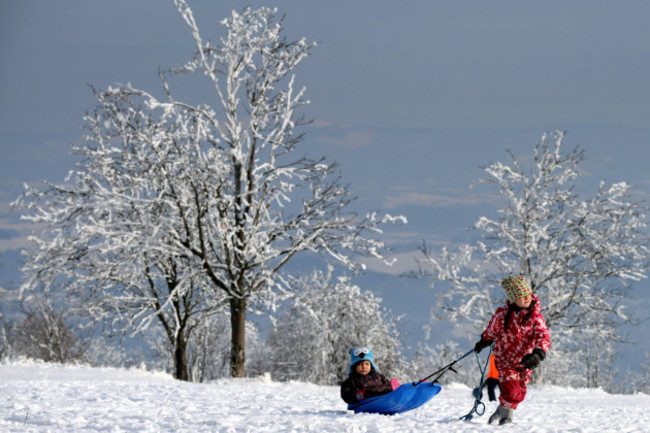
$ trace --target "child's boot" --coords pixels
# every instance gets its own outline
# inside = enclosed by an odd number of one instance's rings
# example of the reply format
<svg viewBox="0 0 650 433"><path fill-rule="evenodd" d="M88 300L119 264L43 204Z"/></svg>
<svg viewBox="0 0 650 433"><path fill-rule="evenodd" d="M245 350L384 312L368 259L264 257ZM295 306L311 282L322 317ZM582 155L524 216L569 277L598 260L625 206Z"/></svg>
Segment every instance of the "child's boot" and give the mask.
<svg viewBox="0 0 650 433"><path fill-rule="evenodd" d="M494 413L490 417L487 424L495 424L502 425L507 424L512 422L514 409L510 408L507 408L501 405L499 405Z"/></svg>
<svg viewBox="0 0 650 433"><path fill-rule="evenodd" d="M505 414L501 419L498 425L502 425L512 423L513 419L514 409L510 408L505 408L506 413Z"/></svg>

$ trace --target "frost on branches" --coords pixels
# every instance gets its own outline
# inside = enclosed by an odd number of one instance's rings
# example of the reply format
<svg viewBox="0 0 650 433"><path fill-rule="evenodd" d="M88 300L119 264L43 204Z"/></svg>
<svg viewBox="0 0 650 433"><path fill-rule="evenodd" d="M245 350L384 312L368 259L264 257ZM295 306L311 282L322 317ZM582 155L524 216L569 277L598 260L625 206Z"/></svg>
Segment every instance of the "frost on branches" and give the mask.
<svg viewBox="0 0 650 433"><path fill-rule="evenodd" d="M278 274L296 254L307 251L327 254L352 269L362 267L354 258L362 254L383 258L384 243L375 239L381 224L396 219L372 214L361 218L349 209L353 199L346 187L340 185L336 167L324 160L296 156L296 149L304 135L297 130L306 123L295 112L306 104L304 89L296 89L292 72L315 45L302 39L290 43L282 35L282 20L277 20L275 9L245 9L222 21L226 34L217 46L203 41L189 6L182 0L174 1L196 42L196 54L184 66L160 73L164 99L129 85L118 85L105 91L93 90L99 104L85 119L85 143L73 149L81 157L64 184L28 189L16 204L27 209L26 217L44 230L32 238L33 248L27 254L25 289L63 290L79 299L79 306L94 320L108 320L113 328L138 333L154 323L162 326L176 357L177 378L188 378L185 351L192 330L202 321L229 308L231 327L230 375L237 377L244 375L246 311L252 308L273 308L285 289ZM206 100L215 105L185 103L172 92L172 79L206 82Z"/></svg>
<svg viewBox="0 0 650 433"><path fill-rule="evenodd" d="M497 162L483 168L487 176L480 182L495 186L505 203L497 218L481 217L473 228L482 232L482 241L472 245L463 245L453 252L444 247L440 254L434 254L424 245L417 275L447 281L451 288L440 295L434 316L447 318L454 321L467 320L479 332L483 329L496 307L504 302L505 295L500 288L500 280L509 274L524 273L543 303L543 314L552 333L553 347L544 374L553 376L553 362L564 363L568 360L583 364L579 369L587 373L577 385L596 386L611 366L611 344L622 339L619 330L621 323L633 321L625 312L631 284L644 278L648 269L648 238L645 230L646 206L632 199L629 185L623 182L607 186L601 181L593 198L582 198L575 191L575 181L580 175L579 164L584 160L583 151L576 148L567 152L563 143L564 133L556 131L544 135L535 147L531 171L525 170L511 153L511 164ZM568 368L575 370L575 364Z"/></svg>
<svg viewBox="0 0 650 433"><path fill-rule="evenodd" d="M326 274L316 270L310 275L292 279L291 284L295 289L294 297L287 309L275 325L268 342L269 364L266 371L270 371L273 377L280 380L297 380L326 385L339 385L347 378L350 356L347 352L350 348L363 345L372 348L379 371L388 377L399 377L401 370L400 337L390 312L381 306L381 299L351 283L349 276L334 277L331 265Z"/></svg>

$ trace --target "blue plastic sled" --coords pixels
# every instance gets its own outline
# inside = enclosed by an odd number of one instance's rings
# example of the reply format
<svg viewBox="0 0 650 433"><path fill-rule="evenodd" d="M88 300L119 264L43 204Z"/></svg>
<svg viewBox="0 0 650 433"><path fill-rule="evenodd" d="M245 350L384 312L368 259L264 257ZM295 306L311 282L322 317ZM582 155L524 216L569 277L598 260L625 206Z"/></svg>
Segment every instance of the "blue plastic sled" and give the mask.
<svg viewBox="0 0 650 433"><path fill-rule="evenodd" d="M393 391L387 394L362 400L360 402L348 405L348 410L354 410L354 413L375 413L389 415L400 413L414 409L421 406L429 401L440 392L441 387L438 383L422 382L416 385L413 383L404 384Z"/></svg>

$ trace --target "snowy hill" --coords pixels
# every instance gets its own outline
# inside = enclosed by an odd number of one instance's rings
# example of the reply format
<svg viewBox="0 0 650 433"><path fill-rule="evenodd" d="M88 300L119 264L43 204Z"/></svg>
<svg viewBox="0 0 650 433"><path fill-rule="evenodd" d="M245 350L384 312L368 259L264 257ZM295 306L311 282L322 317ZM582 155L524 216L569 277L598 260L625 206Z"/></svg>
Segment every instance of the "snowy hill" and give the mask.
<svg viewBox="0 0 650 433"><path fill-rule="evenodd" d="M525 431L530 432L650 432L650 396L644 394L630 395L611 395L599 390L578 390L555 387L532 388L526 400L515 413L515 423L501 428L487 425L487 416L495 409L495 403L487 403L486 415L466 422L457 419L471 410L472 400L469 388L459 385L445 386L440 394L426 405L413 411L393 416L371 415L357 415L347 412L336 387L326 387L303 383L276 383L265 377L254 379L231 379L202 384L182 383L168 375L134 370L55 365L23 362L0 364L0 432L287 432L418 432L422 431L461 432Z"/></svg>

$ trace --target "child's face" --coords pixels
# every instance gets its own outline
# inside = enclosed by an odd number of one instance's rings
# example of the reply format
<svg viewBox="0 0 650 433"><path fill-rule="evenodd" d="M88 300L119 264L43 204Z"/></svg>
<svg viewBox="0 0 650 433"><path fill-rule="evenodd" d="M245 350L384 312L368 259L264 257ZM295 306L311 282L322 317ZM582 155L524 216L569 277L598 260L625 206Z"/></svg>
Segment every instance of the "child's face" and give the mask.
<svg viewBox="0 0 650 433"><path fill-rule="evenodd" d="M520 308L528 308L530 305L532 301L532 297L531 295L527 295L519 298L515 301L515 305Z"/></svg>
<svg viewBox="0 0 650 433"><path fill-rule="evenodd" d="M355 365L355 369L357 373L364 376L368 374L371 370L371 365L370 361L361 361Z"/></svg>

